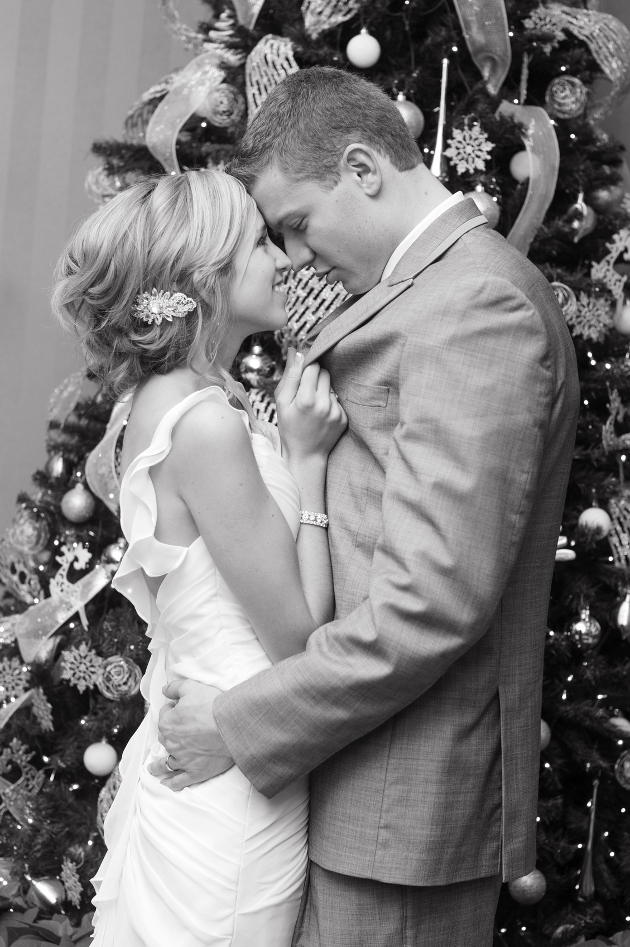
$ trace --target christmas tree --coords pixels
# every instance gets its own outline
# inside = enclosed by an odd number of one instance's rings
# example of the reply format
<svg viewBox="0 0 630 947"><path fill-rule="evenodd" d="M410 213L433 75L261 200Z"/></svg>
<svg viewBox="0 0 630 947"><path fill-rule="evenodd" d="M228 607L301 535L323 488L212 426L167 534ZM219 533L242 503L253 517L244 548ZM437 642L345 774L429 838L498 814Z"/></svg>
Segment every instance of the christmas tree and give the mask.
<svg viewBox="0 0 630 947"><path fill-rule="evenodd" d="M531 0L285 0L205 0L205 21L194 27L182 22L172 1L161 0L166 22L191 52L191 64L147 90L126 117L122 139L94 144L100 161L85 184L96 202L106 201L144 175L227 165L248 122L273 86L297 69L321 64L359 71L394 99L431 168L451 190L471 194L495 229L531 258L553 285L576 345L583 403L550 604L541 733L538 869L502 891L496 926L496 945L570 945L586 941L630 943L630 705L630 488L625 487L625 462L630 456L630 306L624 290L630 267L630 182L621 147L603 131L600 123L630 86L630 34L621 23L581 0L561 4ZM71 378L52 398L47 467L37 473L0 548L0 577L5 588L0 626L1 739L0 772L0 895L5 906L65 908L75 922L89 907L89 880L104 852L99 826L116 786L115 760L144 713L138 678L147 661L143 630L129 606L108 585L123 550L118 523L116 461L128 407L86 390L84 376ZM273 393L287 349L345 298L342 286L329 287L307 271L289 277L288 327L274 336L254 338L234 366L260 416L274 420Z"/></svg>

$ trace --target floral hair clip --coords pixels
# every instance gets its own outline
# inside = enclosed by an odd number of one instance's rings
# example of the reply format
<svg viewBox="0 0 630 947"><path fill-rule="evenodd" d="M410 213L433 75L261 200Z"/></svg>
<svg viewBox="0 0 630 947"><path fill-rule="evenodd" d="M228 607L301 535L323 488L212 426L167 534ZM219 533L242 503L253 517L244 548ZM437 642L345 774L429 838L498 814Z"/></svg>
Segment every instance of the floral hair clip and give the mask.
<svg viewBox="0 0 630 947"><path fill-rule="evenodd" d="M133 315L150 324L155 323L159 326L164 318L172 323L173 318L182 318L195 309L197 304L194 300L182 293L171 294L170 291L159 291L154 288L151 293L145 292L138 295L132 310Z"/></svg>

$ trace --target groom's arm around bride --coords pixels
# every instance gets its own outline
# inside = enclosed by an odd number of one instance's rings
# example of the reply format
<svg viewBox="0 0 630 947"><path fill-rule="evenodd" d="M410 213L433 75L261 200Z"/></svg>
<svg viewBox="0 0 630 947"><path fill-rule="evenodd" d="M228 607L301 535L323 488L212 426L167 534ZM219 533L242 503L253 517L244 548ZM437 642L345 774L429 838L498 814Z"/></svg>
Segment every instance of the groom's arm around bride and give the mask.
<svg viewBox="0 0 630 947"><path fill-rule="evenodd" d="M301 775L312 772L310 854L319 872L335 873L391 890L472 884L478 879L517 878L534 868L541 679L547 603L575 431L578 391L572 344L552 290L536 268L489 228L471 201L441 203L450 195L427 171L401 120L396 130L418 154L415 162L401 169L386 134L397 110L377 90L334 70L306 70L284 81L267 100L244 139L241 159L247 173L248 154L256 169L248 183L268 223L278 224L294 266L304 265L305 246L317 271L335 268L349 290L363 295L319 333L306 360L323 363L349 419L349 429L330 456L327 490L331 550L337 607L336 620L313 633L305 651L217 697L213 713L230 755L259 791L271 797ZM287 153L302 136L310 149L339 147L340 181L332 188L289 175ZM304 239L279 219L290 198L310 207ZM430 213L432 219L380 283L383 268L399 243ZM303 913L300 945L338 945L326 934L312 935L313 899ZM367 224L358 228L342 199L354 189ZM471 930L467 940L451 933L449 947L486 943L486 935ZM356 115L346 141L340 131L343 116ZM278 145L278 124L282 116L292 129ZM356 945L391 943L357 933ZM350 947L352 934L339 932L338 947ZM266 141L272 153L260 163ZM323 194L318 205L311 188Z"/></svg>

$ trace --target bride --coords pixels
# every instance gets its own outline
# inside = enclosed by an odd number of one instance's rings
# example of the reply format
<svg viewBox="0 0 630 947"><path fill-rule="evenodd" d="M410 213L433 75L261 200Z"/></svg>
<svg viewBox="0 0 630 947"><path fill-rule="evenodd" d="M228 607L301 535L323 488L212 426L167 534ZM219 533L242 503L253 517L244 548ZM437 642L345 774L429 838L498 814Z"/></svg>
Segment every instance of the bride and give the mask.
<svg viewBox="0 0 630 947"><path fill-rule="evenodd" d="M122 784L105 822L106 856L95 878L95 947L289 947L306 870L307 782L301 779L270 800L259 794L229 759L218 766L216 778L175 792L149 773L148 766L166 755L156 736L163 686L172 680L193 679L225 690L303 649L311 632L332 618L333 596L326 528L324 489L327 456L347 425L326 371L313 364L302 372L301 359L292 349L277 394L279 430L256 421L246 395L228 373L243 340L253 333L276 330L286 323L282 275L291 262L268 238L263 219L242 185L225 173L201 170L143 181L125 191L84 222L70 242L58 265L52 306L59 319L77 332L90 367L116 397L135 392L121 457L121 522L129 546L113 583L148 624L151 658L142 686L149 712L125 749L121 762ZM170 757L166 767L176 772L178 762Z"/></svg>

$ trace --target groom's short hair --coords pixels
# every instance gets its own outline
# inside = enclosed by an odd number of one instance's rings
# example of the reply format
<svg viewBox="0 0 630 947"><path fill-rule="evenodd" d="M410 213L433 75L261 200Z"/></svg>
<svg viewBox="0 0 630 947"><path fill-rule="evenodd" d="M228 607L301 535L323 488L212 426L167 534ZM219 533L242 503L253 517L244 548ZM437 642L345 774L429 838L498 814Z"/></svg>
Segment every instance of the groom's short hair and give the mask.
<svg viewBox="0 0 630 947"><path fill-rule="evenodd" d="M368 145L389 160L397 170L407 171L422 163L422 155L394 102L375 85L354 74L327 67L313 67L296 72L284 79L271 92L251 122L227 170L235 176L250 190L263 170L274 164L292 180L313 180L333 186L339 181L339 165L346 147L355 142Z"/></svg>

